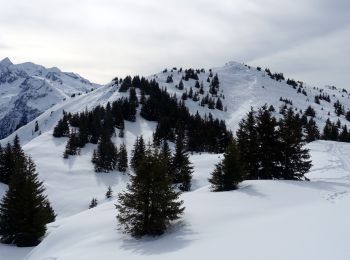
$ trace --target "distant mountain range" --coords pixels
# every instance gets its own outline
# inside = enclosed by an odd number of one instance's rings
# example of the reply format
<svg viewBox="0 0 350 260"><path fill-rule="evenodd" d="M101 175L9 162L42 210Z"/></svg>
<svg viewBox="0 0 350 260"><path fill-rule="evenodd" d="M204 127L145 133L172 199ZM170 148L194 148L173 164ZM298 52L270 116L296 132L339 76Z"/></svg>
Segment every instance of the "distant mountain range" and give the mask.
<svg viewBox="0 0 350 260"><path fill-rule="evenodd" d="M20 64L13 64L7 57L0 62L0 139L7 136L20 127L26 124L57 103L69 98L73 95L76 95L90 91L99 87L99 85L90 82L79 75L74 73L63 72L57 68L48 68L28 62Z"/></svg>

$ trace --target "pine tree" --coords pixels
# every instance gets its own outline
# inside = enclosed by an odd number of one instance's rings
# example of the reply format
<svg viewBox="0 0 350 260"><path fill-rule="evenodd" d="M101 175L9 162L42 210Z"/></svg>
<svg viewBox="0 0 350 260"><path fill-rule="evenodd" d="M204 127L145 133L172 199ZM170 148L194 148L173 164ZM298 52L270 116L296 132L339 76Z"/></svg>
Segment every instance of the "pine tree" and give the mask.
<svg viewBox="0 0 350 260"><path fill-rule="evenodd" d="M25 156L25 157L17 161L14 169L13 176L9 184L9 188L2 200L0 204L0 231L1 241L5 243L12 243L18 246L34 246L38 244L46 231L46 224L55 219L55 216L48 200L44 194L45 189L42 182L38 181L38 176L35 169L35 165L31 158Z"/></svg>
<svg viewBox="0 0 350 260"><path fill-rule="evenodd" d="M127 191L118 195L118 203L116 207L118 211L117 219L121 229L135 237L141 237L145 235L157 236L163 234L172 221L179 219L184 210L181 206L183 201L178 201L179 193L174 190L170 178L165 174L166 166L162 160L159 160L159 151L148 148L145 155L139 162L135 171L135 175L131 176L130 182L127 186Z"/></svg>
<svg viewBox="0 0 350 260"><path fill-rule="evenodd" d="M21 147L18 136L16 135L14 139L12 144L8 143L6 147L1 149L0 160L0 182L7 184L9 183L14 171L16 164L24 160L25 156L24 152Z"/></svg>
<svg viewBox="0 0 350 260"><path fill-rule="evenodd" d="M275 176L279 175L280 171L279 165L279 158L280 154L279 147L278 135L277 126L277 122L275 118L271 116L271 112L268 111L264 105L261 109L260 107L257 117L257 124L258 142L257 144L259 148L258 150L257 159L259 163L258 179L271 179Z"/></svg>
<svg viewBox="0 0 350 260"><path fill-rule="evenodd" d="M289 108L280 123L279 137L280 139L280 156L281 154L280 167L281 167L279 175L273 177L280 179L296 180L300 180L305 179L304 175L308 172L311 167L310 155L308 149L303 148L304 143L303 139L302 126L300 122L300 118L294 115L294 112L292 108Z"/></svg>
<svg viewBox="0 0 350 260"><path fill-rule="evenodd" d="M65 159L69 157L69 155L76 155L80 153L79 142L79 138L77 133L76 132L72 132L69 136L68 142L67 142L63 157L65 158Z"/></svg>
<svg viewBox="0 0 350 260"><path fill-rule="evenodd" d="M106 198L108 199L113 197L113 192L110 186L109 186L105 195Z"/></svg>
<svg viewBox="0 0 350 260"><path fill-rule="evenodd" d="M247 172L247 179L259 179L259 172L260 168L258 155L259 155L258 137L256 117L256 113L252 108L251 111L247 114L246 118L241 120L239 124L239 128L236 134L237 136L237 142L239 149L241 158L244 162L245 171Z"/></svg>
<svg viewBox="0 0 350 260"><path fill-rule="evenodd" d="M90 201L89 209L96 207L98 204L97 198L92 198L91 203Z"/></svg>
<svg viewBox="0 0 350 260"><path fill-rule="evenodd" d="M222 111L223 110L223 106L222 102L220 98L218 98L216 103L215 108Z"/></svg>
<svg viewBox="0 0 350 260"><path fill-rule="evenodd" d="M118 166L117 164L118 171L125 172L127 170L128 164L128 160L126 147L124 143L120 146L118 154Z"/></svg>
<svg viewBox="0 0 350 260"><path fill-rule="evenodd" d="M56 137L68 137L69 135L69 126L67 116L64 116L63 118L59 120L57 125L55 127L53 131L53 136Z"/></svg>
<svg viewBox="0 0 350 260"><path fill-rule="evenodd" d="M179 185L179 189L182 191L189 191L191 187L192 174L192 170L193 168L189 160L189 155L186 150L184 144L185 142L183 134L178 134L177 138L176 139L176 144L175 153L172 161L172 165L174 174L174 183Z"/></svg>
<svg viewBox="0 0 350 260"><path fill-rule="evenodd" d="M239 154L239 150L237 146L234 140L228 147L225 152L222 162L218 163L209 181L212 185L212 191L227 191L237 189L239 182L243 181L245 178L244 168L243 168L241 159Z"/></svg>
<svg viewBox="0 0 350 260"><path fill-rule="evenodd" d="M38 121L35 121L35 125L34 132L35 132L39 131L39 128Z"/></svg>
<svg viewBox="0 0 350 260"><path fill-rule="evenodd" d="M115 169L117 165L117 159L118 153L117 149L111 140L109 135L107 134L109 133L103 133L100 139L96 150L94 151L92 159L92 163L94 163L95 167L95 172L107 172L111 171Z"/></svg>
<svg viewBox="0 0 350 260"><path fill-rule="evenodd" d="M305 126L306 137L305 138L306 142L311 142L320 139L320 134L319 130L315 121L311 118L307 123Z"/></svg>
<svg viewBox="0 0 350 260"><path fill-rule="evenodd" d="M139 162L143 157L145 154L146 149L143 137L142 136L138 137L137 136L134 146L134 150L133 148L130 164L133 169L137 169L136 168Z"/></svg>

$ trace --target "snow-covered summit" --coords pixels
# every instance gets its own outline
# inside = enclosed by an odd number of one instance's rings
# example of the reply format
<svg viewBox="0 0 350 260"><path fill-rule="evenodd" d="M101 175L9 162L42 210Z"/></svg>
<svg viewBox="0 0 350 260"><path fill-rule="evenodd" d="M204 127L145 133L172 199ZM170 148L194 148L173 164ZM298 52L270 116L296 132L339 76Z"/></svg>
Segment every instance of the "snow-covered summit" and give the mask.
<svg viewBox="0 0 350 260"><path fill-rule="evenodd" d="M0 61L0 67L7 67L11 65L13 65L13 64L9 58L7 57L5 58L4 59Z"/></svg>
<svg viewBox="0 0 350 260"><path fill-rule="evenodd" d="M52 106L74 95L82 94L98 87L100 85L94 84L80 76L78 74L63 72L57 68L48 68L29 62L18 64L13 64L9 58L4 58L0 63L0 138L3 138L10 134L16 129L32 120Z"/></svg>

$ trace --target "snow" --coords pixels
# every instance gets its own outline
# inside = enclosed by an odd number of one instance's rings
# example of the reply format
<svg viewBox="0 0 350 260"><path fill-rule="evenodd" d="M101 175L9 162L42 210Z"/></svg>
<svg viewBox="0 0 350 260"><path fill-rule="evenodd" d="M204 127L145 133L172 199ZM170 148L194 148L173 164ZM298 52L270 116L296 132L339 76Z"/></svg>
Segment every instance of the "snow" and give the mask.
<svg viewBox="0 0 350 260"><path fill-rule="evenodd" d="M263 259L284 259L291 260L328 259L345 260L350 259L350 252L348 248L350 201L350 144L325 141L319 141L308 144L312 157L313 166L308 176L311 182L285 181L244 181L236 191L217 193L210 192L208 177L222 155L204 153L191 155L194 171L192 191L181 195L186 207L183 218L172 226L166 234L158 238L147 237L137 240L121 233L117 228L115 204L118 192L123 190L128 180L128 175L117 171L102 174L94 172L91 157L95 145L89 144L78 155L65 160L62 156L67 138L52 138L52 129L61 117L63 110L74 113L113 101L128 94L118 93L118 87L111 83L81 95L61 101L44 112L34 120L16 131L6 139L0 140L2 144L12 140L15 134L19 136L25 152L32 156L36 164L40 179L44 181L48 196L58 216L56 222L48 224L48 232L41 244L34 248L19 248L0 244L0 259L48 260L93 259L211 259L219 256L230 257L242 260ZM211 113L216 117L226 120L228 127L235 130L239 121L252 106L258 107L266 103L274 105L277 111L281 103L279 97L291 99L295 108L304 110L311 104L317 112L316 122L322 127L329 111L331 120L335 122L338 118L334 113L333 102L339 99L348 110L350 104L347 93L325 87L324 92L331 96L332 103L321 101L321 105L314 104L313 98L320 91L306 85L307 98L283 82L273 81L262 72L231 61L223 67L213 69L213 74L218 73L221 87L225 96L223 103L228 108L226 112L201 107L191 100L185 101L191 113ZM136 122L125 122L125 138L113 137L116 144L126 143L129 155L137 136L142 134L147 142L152 136L157 123L145 121L138 114ZM167 72L150 76L179 97L183 92L173 87L180 81L182 74ZM40 68L25 63L21 68L40 78ZM208 92L208 71L199 76ZM99 203L97 207L89 210L88 206L92 197L96 197ZM110 185L114 193L113 199L105 199L105 193ZM194 85L195 80L183 81L186 89ZM32 132L37 120L42 134ZM6 185L0 185L0 198L6 192ZM174 83L165 83L169 74L173 74ZM65 73L67 77L74 78L80 75ZM343 116L339 119L343 124L347 122ZM58 73L57 69L48 69L53 73Z"/></svg>
<svg viewBox="0 0 350 260"><path fill-rule="evenodd" d="M59 199L61 204L74 204L78 196L81 202L85 202L85 210L68 217L60 217L55 223L49 224L49 233L42 243L29 254L26 259L64 259L115 259L212 259L218 256L233 256L239 260L252 259L345 259L349 259L348 240L349 231L348 216L350 212L350 172L348 167L350 155L350 144L320 141L309 144L314 164L308 176L311 182L289 181L244 181L237 191L216 193L210 192L207 180L214 164L218 161L218 155L206 154L190 156L195 166L193 191L185 193L180 197L185 201L186 210L182 220L178 222L164 235L158 238L133 239L117 230L115 196L111 201L103 199L102 192L91 192L91 187L82 188L88 178L105 178L88 170L84 173L80 173L86 166L74 161L75 174L85 174L77 184L74 179L66 180L62 171L61 178L55 179L55 185L50 188L53 177L41 172L41 177L45 177L49 195L53 202ZM96 195L101 203L95 209L86 210L91 195ZM127 179L119 173L110 173L121 181L112 186L114 191L118 191ZM54 196L59 190L58 186L67 191L78 189L74 197L69 192L64 196ZM72 209L59 209L63 215ZM29 153L31 147L24 147Z"/></svg>

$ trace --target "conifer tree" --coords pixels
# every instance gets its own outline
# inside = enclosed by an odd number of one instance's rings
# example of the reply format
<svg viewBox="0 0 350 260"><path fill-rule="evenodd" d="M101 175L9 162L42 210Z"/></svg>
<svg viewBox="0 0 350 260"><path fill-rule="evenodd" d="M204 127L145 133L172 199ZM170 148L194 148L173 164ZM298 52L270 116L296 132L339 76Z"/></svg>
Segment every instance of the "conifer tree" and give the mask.
<svg viewBox="0 0 350 260"><path fill-rule="evenodd" d="M275 178L281 179L296 180L300 180L305 179L304 175L308 172L311 167L310 155L308 149L303 148L304 143L303 138L302 127L299 116L294 115L294 110L290 107L285 114L283 119L281 120L279 133L280 143L280 172L278 175L274 175Z"/></svg>
<svg viewBox="0 0 350 260"><path fill-rule="evenodd" d="M239 124L239 128L236 134L237 136L237 142L239 149L241 158L244 162L245 171L246 171L248 179L259 179L259 172L260 168L258 155L259 155L258 137L256 117L256 112L251 107L251 111L247 114L246 118L241 120Z"/></svg>
<svg viewBox="0 0 350 260"><path fill-rule="evenodd" d="M34 132L35 132L39 131L39 128L38 121L35 121L35 125Z"/></svg>
<svg viewBox="0 0 350 260"><path fill-rule="evenodd" d="M8 190L0 203L0 231L1 241L5 243L12 243L18 246L34 246L38 244L46 231L46 224L55 219L55 215L46 196L44 194L45 189L42 182L38 180L38 176L35 169L35 165L31 158L24 156L21 160L17 160L13 172L13 176L10 181Z"/></svg>
<svg viewBox="0 0 350 260"><path fill-rule="evenodd" d="M311 118L307 123L305 126L305 130L306 136L305 138L306 142L311 142L320 139L320 134L319 130L315 121Z"/></svg>
<svg viewBox="0 0 350 260"><path fill-rule="evenodd" d="M12 144L8 143L5 148L0 149L2 150L2 151L0 155L0 182L7 184L9 183L14 171L16 164L24 160L25 156L24 152L21 147L20 144L18 136L16 135Z"/></svg>
<svg viewBox="0 0 350 260"><path fill-rule="evenodd" d="M175 153L172 161L172 165L174 174L174 180L173 178L174 183L180 185L178 186L181 191L189 191L191 187L191 183L192 177L193 167L192 167L189 159L189 155L186 150L184 145L185 141L184 139L184 135L180 133L178 135L176 139L176 144Z"/></svg>
<svg viewBox="0 0 350 260"><path fill-rule="evenodd" d="M145 154L146 149L143 137L142 138L142 134L140 137L137 137L134 145L134 149L133 149L130 163L131 167L135 170L139 162L143 157Z"/></svg>
<svg viewBox="0 0 350 260"><path fill-rule="evenodd" d="M91 203L90 201L89 209L96 207L98 205L98 201L97 198L92 198Z"/></svg>
<svg viewBox="0 0 350 260"><path fill-rule="evenodd" d="M344 142L349 142L349 134L348 129L346 125L345 124L342 128L342 130L340 134L339 135L339 141Z"/></svg>
<svg viewBox="0 0 350 260"><path fill-rule="evenodd" d="M69 135L69 126L67 116L64 116L63 118L59 120L57 125L54 127L53 134L54 137L68 137Z"/></svg>
<svg viewBox="0 0 350 260"><path fill-rule="evenodd" d="M95 167L95 172L107 172L111 171L115 169L117 165L117 159L118 153L117 149L111 140L109 135L105 131L101 136L96 150L94 151L92 161L94 163Z"/></svg>
<svg viewBox="0 0 350 260"><path fill-rule="evenodd" d="M128 164L128 160L126 147L124 143L122 144L121 144L119 149L118 156L118 166L117 164L118 171L125 172L127 170Z"/></svg>
<svg viewBox="0 0 350 260"><path fill-rule="evenodd" d="M271 179L275 177L273 176L279 175L280 171L279 164L279 157L280 153L279 148L279 144L277 126L277 122L275 118L271 116L271 112L267 110L266 105L259 109L257 117L258 148L259 146L257 158L259 162L258 179Z"/></svg>
<svg viewBox="0 0 350 260"><path fill-rule="evenodd" d="M65 159L69 157L69 155L75 155L80 154L79 139L78 135L76 132L72 132L69 136L68 142L67 142L63 157L65 158Z"/></svg>
<svg viewBox="0 0 350 260"><path fill-rule="evenodd" d="M239 154L239 150L237 146L235 141L232 142L225 151L223 160L219 163L216 166L209 181L212 185L212 191L227 191L237 189L239 182L243 181L245 177L244 168L243 168L241 159Z"/></svg>
<svg viewBox="0 0 350 260"><path fill-rule="evenodd" d="M182 206L183 201L178 201L179 193L175 191L170 179L166 173L166 166L163 160L159 160L160 155L157 149L153 150L149 147L144 155L139 161L135 170L135 175L131 176L130 182L127 186L127 191L118 195L118 203L116 207L118 211L117 218L121 229L135 237L141 237L145 235L157 236L163 234L172 221L179 219L184 210Z"/></svg>
<svg viewBox="0 0 350 260"><path fill-rule="evenodd" d="M215 108L222 111L223 110L223 106L222 102L220 98L218 98L216 102Z"/></svg>
<svg viewBox="0 0 350 260"><path fill-rule="evenodd" d="M105 195L106 198L108 199L112 197L113 197L113 192L110 186L109 186Z"/></svg>

